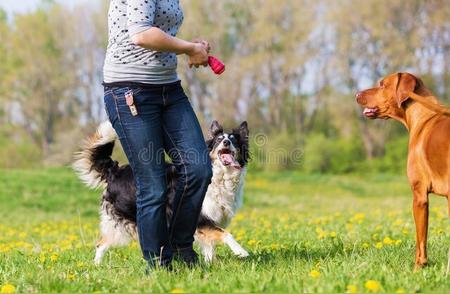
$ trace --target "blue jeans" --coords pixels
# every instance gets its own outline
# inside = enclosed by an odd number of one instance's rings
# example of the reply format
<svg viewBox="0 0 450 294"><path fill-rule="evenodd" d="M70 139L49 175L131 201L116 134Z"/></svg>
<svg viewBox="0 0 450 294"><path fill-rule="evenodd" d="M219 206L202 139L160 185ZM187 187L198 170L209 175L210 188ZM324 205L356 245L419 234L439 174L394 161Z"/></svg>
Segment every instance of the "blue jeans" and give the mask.
<svg viewBox="0 0 450 294"><path fill-rule="evenodd" d="M188 99L181 86L180 82L170 84L158 85L105 86L104 100L108 116L117 133L133 172L136 184L137 226L140 245L145 259L150 261L156 257L170 261L172 257L172 249L192 246L195 231L203 200L212 175L211 163L200 125ZM167 185L166 180L164 151L169 155L177 169L178 177L175 197L173 203L173 217L168 225L166 217ZM132 91L138 114L133 116L126 102L125 95L128 91Z"/></svg>

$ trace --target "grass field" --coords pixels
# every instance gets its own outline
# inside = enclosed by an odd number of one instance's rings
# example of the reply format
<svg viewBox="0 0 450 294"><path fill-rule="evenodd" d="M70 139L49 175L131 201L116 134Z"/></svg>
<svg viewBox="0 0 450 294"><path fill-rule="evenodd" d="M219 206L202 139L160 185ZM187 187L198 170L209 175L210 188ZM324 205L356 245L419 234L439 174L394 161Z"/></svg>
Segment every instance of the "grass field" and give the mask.
<svg viewBox="0 0 450 294"><path fill-rule="evenodd" d="M389 175L345 176L316 176L293 173L250 173L246 183L245 204L232 223L231 231L250 253L250 257L244 260L233 257L227 248L219 248L218 257L214 264L189 270L180 266L176 272L157 271L151 278L144 275L144 265L137 244L109 251L101 266L94 266L92 260L97 236L99 192L86 190L69 169L48 169L30 171L0 170L0 286L2 291L31 292L191 292L390 292L450 292L450 277L445 276L447 255L450 245L450 223L446 213L446 200L432 195L429 240L429 267L413 273L414 235L410 191L405 177Z"/></svg>

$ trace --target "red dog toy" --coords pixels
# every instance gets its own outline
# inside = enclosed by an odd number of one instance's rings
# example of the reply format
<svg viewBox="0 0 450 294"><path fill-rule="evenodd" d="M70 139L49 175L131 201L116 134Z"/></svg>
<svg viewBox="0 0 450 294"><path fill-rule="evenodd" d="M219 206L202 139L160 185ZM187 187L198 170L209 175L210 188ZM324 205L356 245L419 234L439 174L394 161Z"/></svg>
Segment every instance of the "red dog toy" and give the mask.
<svg viewBox="0 0 450 294"><path fill-rule="evenodd" d="M220 61L220 60L213 56L209 56L208 59L208 63L213 72L218 75L222 74L225 70L225 66L223 62Z"/></svg>

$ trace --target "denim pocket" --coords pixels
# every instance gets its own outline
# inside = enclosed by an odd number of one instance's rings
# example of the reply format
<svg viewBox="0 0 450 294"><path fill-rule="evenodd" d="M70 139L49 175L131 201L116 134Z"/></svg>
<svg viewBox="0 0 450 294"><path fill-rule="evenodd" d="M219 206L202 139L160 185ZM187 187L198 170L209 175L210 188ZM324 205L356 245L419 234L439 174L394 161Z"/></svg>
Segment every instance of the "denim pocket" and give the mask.
<svg viewBox="0 0 450 294"><path fill-rule="evenodd" d="M130 91L132 91L133 95L137 95L142 92L143 89L138 87L121 87L119 88L114 88L112 89L112 93L115 99L118 100L125 101L125 94Z"/></svg>

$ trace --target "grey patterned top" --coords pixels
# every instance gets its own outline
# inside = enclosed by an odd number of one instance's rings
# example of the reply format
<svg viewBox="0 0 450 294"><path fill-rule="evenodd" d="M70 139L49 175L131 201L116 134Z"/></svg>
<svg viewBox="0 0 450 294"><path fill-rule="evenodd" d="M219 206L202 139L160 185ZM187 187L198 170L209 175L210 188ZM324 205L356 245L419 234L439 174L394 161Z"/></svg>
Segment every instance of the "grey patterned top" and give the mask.
<svg viewBox="0 0 450 294"><path fill-rule="evenodd" d="M174 82L179 79L176 72L177 64L177 57L175 53L153 51L134 45L131 41L131 36L138 33L146 30L152 27L156 27L173 36L177 35L178 30L182 23L184 16L179 4L179 0L111 0L108 16L108 21L109 37L107 51L104 66L104 81L107 83L128 81L152 84L161 84Z"/></svg>

